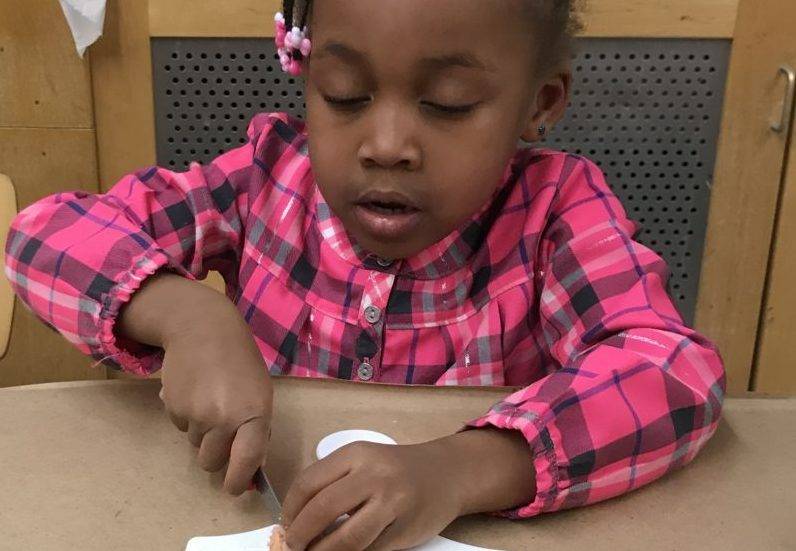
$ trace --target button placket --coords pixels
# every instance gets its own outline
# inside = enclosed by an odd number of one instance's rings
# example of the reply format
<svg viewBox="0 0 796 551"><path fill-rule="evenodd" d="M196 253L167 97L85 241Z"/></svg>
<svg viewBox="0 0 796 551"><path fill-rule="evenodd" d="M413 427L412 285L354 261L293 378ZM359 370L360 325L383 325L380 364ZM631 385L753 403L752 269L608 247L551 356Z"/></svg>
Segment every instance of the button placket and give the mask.
<svg viewBox="0 0 796 551"><path fill-rule="evenodd" d="M385 322L386 304L395 281L395 275L375 270L370 272L366 281L360 306L359 323L367 342L361 340L357 344L356 357L360 363L356 370L356 375L360 381L378 380L379 364L382 352L379 348L382 341ZM390 260L389 265L394 264ZM369 342L371 346L365 346Z"/></svg>

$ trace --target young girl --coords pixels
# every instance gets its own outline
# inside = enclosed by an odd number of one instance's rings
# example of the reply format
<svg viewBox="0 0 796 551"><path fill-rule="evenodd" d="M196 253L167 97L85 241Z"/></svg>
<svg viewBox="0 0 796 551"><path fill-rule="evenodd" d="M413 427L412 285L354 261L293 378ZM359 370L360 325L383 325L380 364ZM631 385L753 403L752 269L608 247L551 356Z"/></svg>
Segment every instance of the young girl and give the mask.
<svg viewBox="0 0 796 551"><path fill-rule="evenodd" d="M692 460L716 429L724 388L723 366L713 345L685 326L664 289L668 271L662 258L631 239L635 229L597 167L582 157L544 149L516 149L517 141L537 142L563 115L570 88L571 5L564 0L306 0L286 3L277 38L284 68L306 78L307 125L280 114L258 114L249 127L247 144L182 174L155 167L125 177L107 194L64 193L42 200L19 215L7 242L7 273L19 295L41 318L94 358L143 376L162 368L163 398L172 419L198 448L201 467L215 471L227 464L226 489L241 494L266 456L272 401L270 374L337 378L370 383L523 386L458 434L417 446L352 445L311 467L297 479L283 505L291 549L402 549L426 540L461 514L501 511L516 518L594 503L633 490ZM226 280L228 298L195 281L216 269ZM338 529L323 537L324 530L343 512L353 516Z"/></svg>

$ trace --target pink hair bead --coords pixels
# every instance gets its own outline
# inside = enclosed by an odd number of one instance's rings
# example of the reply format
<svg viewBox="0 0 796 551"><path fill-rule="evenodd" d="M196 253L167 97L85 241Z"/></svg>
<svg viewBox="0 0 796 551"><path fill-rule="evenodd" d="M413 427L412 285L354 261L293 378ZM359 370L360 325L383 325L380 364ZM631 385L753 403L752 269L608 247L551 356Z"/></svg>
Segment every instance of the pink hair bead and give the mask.
<svg viewBox="0 0 796 551"><path fill-rule="evenodd" d="M311 54L312 45L311 41L307 36L307 31L306 26L303 30L298 27L294 27L288 31L286 27L286 21L283 13L277 13L274 18L276 27L275 38L280 65L284 71L294 76L300 75L302 71L302 65L300 60L296 59L299 54L302 59L307 57Z"/></svg>
<svg viewBox="0 0 796 551"><path fill-rule="evenodd" d="M288 34L286 38L286 42L287 46L295 50L298 50L304 37L302 32L298 27L294 27Z"/></svg>
<svg viewBox="0 0 796 551"><path fill-rule="evenodd" d="M290 75L295 76L300 76L302 69L300 62L294 59L295 60L291 60L288 66L287 71Z"/></svg>
<svg viewBox="0 0 796 551"><path fill-rule="evenodd" d="M303 56L306 57L310 55L312 45L310 39L304 38L301 43L300 48L300 50Z"/></svg>

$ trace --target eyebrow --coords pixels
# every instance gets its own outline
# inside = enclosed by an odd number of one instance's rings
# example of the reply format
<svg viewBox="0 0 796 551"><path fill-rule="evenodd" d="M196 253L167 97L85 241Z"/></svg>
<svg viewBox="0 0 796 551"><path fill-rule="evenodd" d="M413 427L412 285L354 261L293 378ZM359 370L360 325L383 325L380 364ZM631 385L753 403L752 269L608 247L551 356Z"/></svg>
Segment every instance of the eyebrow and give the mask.
<svg viewBox="0 0 796 551"><path fill-rule="evenodd" d="M430 69L434 69L439 70L451 67L457 67L480 70L491 72L495 71L494 67L485 63L471 53L462 52L460 53L455 53L434 57L425 58L421 61L421 65Z"/></svg>
<svg viewBox="0 0 796 551"><path fill-rule="evenodd" d="M343 60L359 64L366 64L367 60L363 54L357 50L340 42L332 41L326 43L317 51L312 51L312 56L316 59L325 57L329 55L339 58Z"/></svg>
<svg viewBox="0 0 796 551"><path fill-rule="evenodd" d="M423 68L431 70L440 70L452 67L458 67L493 72L497 69L492 65L485 63L473 54L465 52L459 52L439 56L423 58L419 63ZM341 42L332 41L324 44L317 52L312 52L316 59L330 55L355 64L368 65L368 61L365 55L361 52Z"/></svg>

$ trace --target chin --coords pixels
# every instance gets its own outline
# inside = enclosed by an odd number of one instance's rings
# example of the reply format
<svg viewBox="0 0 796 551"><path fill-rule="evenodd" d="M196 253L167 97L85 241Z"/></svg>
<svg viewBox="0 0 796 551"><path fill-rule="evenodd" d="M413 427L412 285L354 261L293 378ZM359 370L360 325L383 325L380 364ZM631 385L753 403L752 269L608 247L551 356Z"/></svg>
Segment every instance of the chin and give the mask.
<svg viewBox="0 0 796 551"><path fill-rule="evenodd" d="M428 246L418 245L405 240L397 240L393 242L375 242L367 239L360 242L365 250L379 257L391 260L399 260L409 258L417 254Z"/></svg>
<svg viewBox="0 0 796 551"><path fill-rule="evenodd" d="M386 240L376 238L363 232L354 232L353 236L357 243L366 251L379 257L391 260L399 260L413 257L434 243L434 242L416 235L409 236Z"/></svg>

